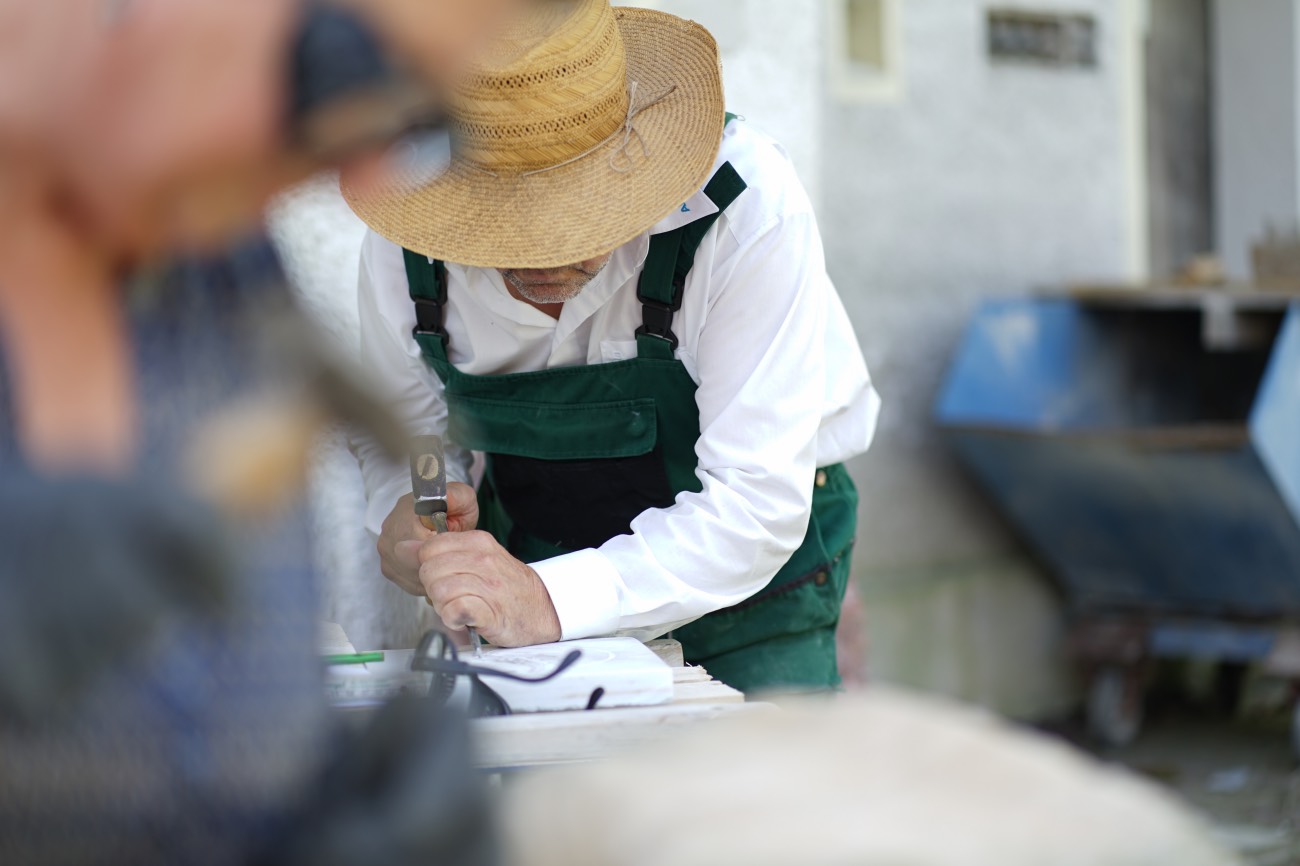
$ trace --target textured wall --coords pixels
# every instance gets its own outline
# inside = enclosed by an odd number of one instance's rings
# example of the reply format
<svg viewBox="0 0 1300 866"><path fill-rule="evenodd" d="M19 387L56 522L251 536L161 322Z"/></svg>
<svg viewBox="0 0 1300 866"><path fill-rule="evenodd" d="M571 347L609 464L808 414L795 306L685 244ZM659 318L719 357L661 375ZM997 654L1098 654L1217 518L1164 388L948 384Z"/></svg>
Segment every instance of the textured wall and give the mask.
<svg viewBox="0 0 1300 866"><path fill-rule="evenodd" d="M1214 91L1215 117L1217 231L1219 252L1231 277L1244 280L1251 275L1250 247L1261 239L1270 223L1285 231L1297 229L1300 218L1300 26L1300 0L1215 0L1213 11L1215 67Z"/></svg>
<svg viewBox="0 0 1300 866"><path fill-rule="evenodd" d="M838 179L822 199L829 266L855 322L872 370L881 383L887 405L879 441L859 472L867 486L858 561L867 571L1002 555L1013 549L1004 531L961 479L928 425L928 413L953 346L972 308L983 299L1069 281L1129 277L1131 226L1123 106L1125 86L1120 0L1069 2L1070 11L1090 11L1099 17L1101 64L1095 71L991 64L984 52L984 2L909 0L901 5L905 86L900 101L852 104L833 101L826 107L826 173ZM1050 8L1059 4L1039 1L1033 8Z"/></svg>
<svg viewBox="0 0 1300 866"><path fill-rule="evenodd" d="M961 473L928 421L930 409L951 354L971 311L983 300L1070 281L1132 279L1139 232L1131 185L1138 181L1134 132L1133 0L1042 0L1017 7L1091 13L1098 18L1100 65L1090 71L992 63L985 53L985 10L992 4L970 0L907 0L901 3L901 92L895 100L849 102L829 94L825 115L825 176L837 179L823 191L822 221L831 272L846 302L886 404L873 452L851 466L863 492L856 569L867 602L872 669L878 677L930 688L1030 717L1057 712L1072 701L1072 682L1064 654L1059 601L1012 535Z"/></svg>
<svg viewBox="0 0 1300 866"><path fill-rule="evenodd" d="M821 64L825 0L634 0L615 0L616 5L633 5L659 9L700 23L713 33L722 52L727 107L781 142L786 148L814 202L819 202L822 189L822 101L823 81Z"/></svg>

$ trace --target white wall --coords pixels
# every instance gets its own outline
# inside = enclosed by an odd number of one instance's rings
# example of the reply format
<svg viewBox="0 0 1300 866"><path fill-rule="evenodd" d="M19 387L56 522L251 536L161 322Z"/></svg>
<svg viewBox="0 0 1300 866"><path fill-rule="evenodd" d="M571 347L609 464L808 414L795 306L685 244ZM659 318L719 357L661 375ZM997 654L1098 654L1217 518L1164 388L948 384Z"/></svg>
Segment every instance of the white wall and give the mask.
<svg viewBox="0 0 1300 866"><path fill-rule="evenodd" d="M885 402L881 431L872 452L851 466L863 495L855 571L864 583L873 635L883 639L922 627L910 646L873 644L874 673L1036 715L1067 700L1059 616L1041 577L982 496L966 481L929 422L930 409L954 347L972 310L985 299L1073 281L1119 281L1141 276L1146 216L1141 200L1140 70L1134 63L1139 43L1135 0L1041 0L1013 6L1092 13L1099 21L1100 65L1096 70L996 65L986 55L984 15L989 3L972 0L901 0L901 89L897 100L850 102L827 94L824 174L837 180L823 191L823 224L830 270L846 302ZM964 568L973 584L962 591L968 616L993 618L956 631L929 632L921 624L945 617L919 614L917 598L931 591L938 602ZM1034 669L1020 674L1031 693L993 695L980 678L960 674L970 658L1018 658ZM922 645L930 647L924 665L906 657Z"/></svg>
<svg viewBox="0 0 1300 866"><path fill-rule="evenodd" d="M654 8L701 23L716 37L722 55L727 107L781 142L789 154L814 202L819 202L822 190L823 131L822 102L823 83L821 65L825 0L627 0L615 0L616 5L632 5Z"/></svg>
<svg viewBox="0 0 1300 866"><path fill-rule="evenodd" d="M1283 231L1295 230L1300 214L1300 0L1215 0L1213 10L1215 69L1214 77L1217 221L1218 248L1230 276L1244 281L1251 275L1250 247L1262 239L1270 222Z"/></svg>
<svg viewBox="0 0 1300 866"><path fill-rule="evenodd" d="M356 647L370 649L413 646L424 629L432 625L431 608L387 582L380 573L373 538L363 529L364 495L359 472L338 430L321 438L314 460L309 485L316 565L324 581L322 616L328 621L341 623ZM358 317L355 300L360 245L365 229L342 200L333 176L324 176L282 197L269 214L269 229L293 285L315 323L325 347L347 359L357 351Z"/></svg>
<svg viewBox="0 0 1300 866"><path fill-rule="evenodd" d="M854 104L833 101L827 106L826 171L838 179L824 198L824 228L831 271L856 322L866 355L887 397L882 434L863 479L871 485L860 544L863 567L878 568L1005 554L1012 548L981 500L970 496L929 427L929 410L955 341L972 309L983 299L1076 280L1124 280L1134 276L1132 245L1137 217L1131 210L1130 133L1125 112L1130 77L1121 0L1074 0L1033 4L1094 13L1100 20L1102 44L1100 69L1072 70L992 65L984 53L983 2L908 0L901 4L905 88L900 101Z"/></svg>

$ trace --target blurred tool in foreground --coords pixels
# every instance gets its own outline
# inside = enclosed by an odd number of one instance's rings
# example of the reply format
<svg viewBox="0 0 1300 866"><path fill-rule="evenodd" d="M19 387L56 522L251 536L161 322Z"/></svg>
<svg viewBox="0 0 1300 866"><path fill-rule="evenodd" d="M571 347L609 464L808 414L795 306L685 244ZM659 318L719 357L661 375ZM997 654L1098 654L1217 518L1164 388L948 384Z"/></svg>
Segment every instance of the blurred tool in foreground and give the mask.
<svg viewBox="0 0 1300 866"><path fill-rule="evenodd" d="M427 122L458 67L508 1L454 0L423 5L426 31L454 41L459 21L464 44L419 67L430 97L378 47L413 4L375 0L346 8L272 0L191 0L180 3L86 3L0 1L0 429L0 512L6 555L0 559L0 626L7 651L0 663L0 862L9 863L283 863L493 863L485 809L454 731L446 735L421 704L393 708L381 731L339 742L321 700L319 661L313 652L316 612L303 514L295 495L310 434L331 403L351 417L374 415L361 389L342 384L327 364L262 331L288 307L281 275L263 242L246 240L268 195L332 161L362 158L409 121ZM215 501L258 519L231 521L181 484L188 456ZM245 468L221 472L223 442ZM238 238L239 250L210 257Z"/></svg>

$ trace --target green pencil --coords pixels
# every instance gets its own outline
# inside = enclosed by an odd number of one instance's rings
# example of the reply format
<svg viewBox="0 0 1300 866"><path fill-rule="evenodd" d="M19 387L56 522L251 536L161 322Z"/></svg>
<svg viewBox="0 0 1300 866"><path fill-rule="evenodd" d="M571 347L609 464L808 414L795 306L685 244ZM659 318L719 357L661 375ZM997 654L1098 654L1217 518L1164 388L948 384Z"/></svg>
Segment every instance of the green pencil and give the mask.
<svg viewBox="0 0 1300 866"><path fill-rule="evenodd" d="M382 662L384 659L384 652L365 652L367 653L325 655L324 658L325 662L330 665L364 664L374 662Z"/></svg>

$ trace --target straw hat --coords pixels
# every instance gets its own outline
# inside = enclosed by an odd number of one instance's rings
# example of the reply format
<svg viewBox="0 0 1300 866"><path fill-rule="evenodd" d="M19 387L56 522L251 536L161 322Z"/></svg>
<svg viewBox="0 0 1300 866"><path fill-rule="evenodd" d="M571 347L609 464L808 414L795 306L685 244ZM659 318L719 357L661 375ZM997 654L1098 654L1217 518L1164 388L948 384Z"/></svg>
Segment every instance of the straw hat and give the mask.
<svg viewBox="0 0 1300 866"><path fill-rule="evenodd" d="M454 152L448 169L431 182L397 170L382 186L361 191L343 180L343 194L354 211L379 234L413 251L444 260L477 267L555 267L595 258L635 238L675 209L707 181L720 145L725 115L719 57L715 40L702 26L667 14L639 8L611 8L607 0L580 0L568 3L532 4L536 11L519 23L463 82L452 107Z"/></svg>

